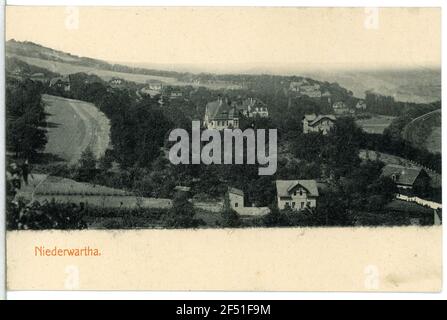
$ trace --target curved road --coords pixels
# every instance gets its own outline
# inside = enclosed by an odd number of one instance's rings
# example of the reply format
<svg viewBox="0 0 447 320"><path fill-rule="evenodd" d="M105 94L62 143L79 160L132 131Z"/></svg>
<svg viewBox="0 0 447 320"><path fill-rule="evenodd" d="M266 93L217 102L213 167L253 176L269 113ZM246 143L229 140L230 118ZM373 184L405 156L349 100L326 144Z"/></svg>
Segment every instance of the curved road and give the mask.
<svg viewBox="0 0 447 320"><path fill-rule="evenodd" d="M43 95L42 98L46 106L45 109L49 115L47 120L49 124L48 133L48 142L45 149L45 153L50 153L59 157L71 164L76 163L85 149L89 147L93 152L97 158L103 155L109 145L110 123L106 116L101 112L91 103L48 95Z"/></svg>

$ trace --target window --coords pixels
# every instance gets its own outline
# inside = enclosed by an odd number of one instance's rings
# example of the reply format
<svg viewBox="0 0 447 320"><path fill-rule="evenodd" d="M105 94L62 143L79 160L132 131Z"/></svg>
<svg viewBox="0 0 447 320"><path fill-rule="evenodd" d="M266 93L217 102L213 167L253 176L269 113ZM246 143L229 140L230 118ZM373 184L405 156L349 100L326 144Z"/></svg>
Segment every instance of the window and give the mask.
<svg viewBox="0 0 447 320"><path fill-rule="evenodd" d="M289 206L289 204L286 200L285 205L288 206Z"/></svg>
<svg viewBox="0 0 447 320"><path fill-rule="evenodd" d="M309 200L307 203L307 207L310 207L311 203Z"/></svg>
<svg viewBox="0 0 447 320"><path fill-rule="evenodd" d="M305 208L304 207L304 202L301 202L301 209Z"/></svg>
<svg viewBox="0 0 447 320"><path fill-rule="evenodd" d="M297 203L293 202L292 203L292 208L295 208L295 204Z"/></svg>
<svg viewBox="0 0 447 320"><path fill-rule="evenodd" d="M238 207L238 203L236 201L235 206L236 207Z"/></svg>
<svg viewBox="0 0 447 320"><path fill-rule="evenodd" d="M300 190L300 196L304 195L303 194L303 190L301 188Z"/></svg>

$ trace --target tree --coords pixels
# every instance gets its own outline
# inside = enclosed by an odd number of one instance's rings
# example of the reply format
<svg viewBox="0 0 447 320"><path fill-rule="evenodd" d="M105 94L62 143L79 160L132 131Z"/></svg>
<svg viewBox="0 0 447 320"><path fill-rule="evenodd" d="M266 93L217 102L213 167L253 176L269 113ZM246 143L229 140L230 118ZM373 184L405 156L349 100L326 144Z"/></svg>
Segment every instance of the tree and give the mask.
<svg viewBox="0 0 447 320"><path fill-rule="evenodd" d="M98 172L97 167L97 160L92 151L90 147L87 147L83 152L80 157L78 170L77 179L81 181L93 181L96 176Z"/></svg>
<svg viewBox="0 0 447 320"><path fill-rule="evenodd" d="M199 224L199 220L194 219L195 211L192 203L188 199L186 194L180 192L175 195L173 200L172 207L168 212L167 217L167 226L175 228L188 228L197 227Z"/></svg>
<svg viewBox="0 0 447 320"><path fill-rule="evenodd" d="M46 115L43 104L41 100L41 87L32 81L29 80L21 82L8 82L6 92L6 145L7 149L15 153L16 157L28 158L32 159L38 152L43 150L47 142L46 131Z"/></svg>
<svg viewBox="0 0 447 320"><path fill-rule="evenodd" d="M231 206L228 193L226 193L224 200L222 213L221 214L223 227L228 227L232 228L240 226L241 222L239 216L237 212L231 208Z"/></svg>

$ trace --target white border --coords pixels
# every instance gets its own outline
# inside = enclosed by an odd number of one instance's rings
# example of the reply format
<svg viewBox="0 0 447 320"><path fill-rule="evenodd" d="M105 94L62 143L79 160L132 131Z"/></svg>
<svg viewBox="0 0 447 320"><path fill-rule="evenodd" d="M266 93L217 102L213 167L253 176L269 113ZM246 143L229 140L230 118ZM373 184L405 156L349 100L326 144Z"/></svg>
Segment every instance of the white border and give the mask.
<svg viewBox="0 0 447 320"><path fill-rule="evenodd" d="M105 292L91 291L87 292L77 291L15 291L7 292L7 299L46 299L50 300L63 299L157 299L163 300L168 299L212 299L216 300L223 299L298 299L302 300L315 299L331 300L336 299L358 299L362 300L395 299L402 299L419 300L434 299L439 300L447 298L446 290L439 294L409 293L318 293L311 292L307 293L299 292L165 292L155 291L149 292L109 291ZM107 2L98 0L9 0L7 5L75 5L82 6L86 5L109 6L142 6L146 5L157 6L284 6L339 7L442 7L444 12L445 1L437 0L407 0L403 1L393 0L339 0L335 1L325 0L276 0L190 0L186 1L178 0L155 0L151 1L135 0L108 0ZM4 169L4 119L3 114L0 118L0 169L2 182L0 196L0 300L4 289L5 260L4 231ZM4 39L1 41L0 84L1 88L0 103L4 107ZM447 127L442 125L442 150L446 148ZM4 1L2 0L1 27L4 38ZM443 257L447 252L446 242L446 233L443 231ZM441 36L442 46L442 60L445 61L446 54L445 43ZM443 84L442 89L442 100L447 102L447 94ZM447 34L445 20L442 16L442 34ZM443 65L442 74L442 85L446 79L446 72ZM446 114L442 112L442 124L446 123ZM446 168L447 157L443 157L443 168ZM443 198L446 199L447 190L443 187ZM443 262L443 273L446 274L447 265ZM443 186L446 178L444 174L443 179Z"/></svg>

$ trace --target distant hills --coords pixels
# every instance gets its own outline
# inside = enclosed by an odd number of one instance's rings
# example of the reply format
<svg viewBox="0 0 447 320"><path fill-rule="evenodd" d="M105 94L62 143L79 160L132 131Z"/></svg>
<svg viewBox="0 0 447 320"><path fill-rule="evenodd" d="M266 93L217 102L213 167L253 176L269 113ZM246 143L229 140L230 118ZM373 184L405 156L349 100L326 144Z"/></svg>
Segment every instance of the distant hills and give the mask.
<svg viewBox="0 0 447 320"><path fill-rule="evenodd" d="M116 64L97 59L86 57L81 57L46 47L32 42L9 40L6 44L6 56L15 58L34 66L42 68L54 73L65 74L83 72L96 74L106 80L116 77L139 83L143 83L149 80L160 80L169 85L184 85L203 86L215 89L223 89L240 85L240 79L249 79L257 75L276 74L283 76L305 76L323 82L335 82L353 92L356 97L363 98L366 91L372 91L382 95L392 96L398 101L425 103L441 100L441 70L434 68L415 67L410 69L366 70L331 69L324 65L308 67L292 66L270 66L272 70L246 66L230 66L226 72L224 66L220 66L215 70L221 74L200 73L200 66L179 66L177 71L172 69L176 66L170 66L168 70L160 70L149 66L163 67L163 65L155 65L143 64L135 65ZM203 66L208 70L214 70L211 66ZM236 68L242 70L236 73Z"/></svg>

